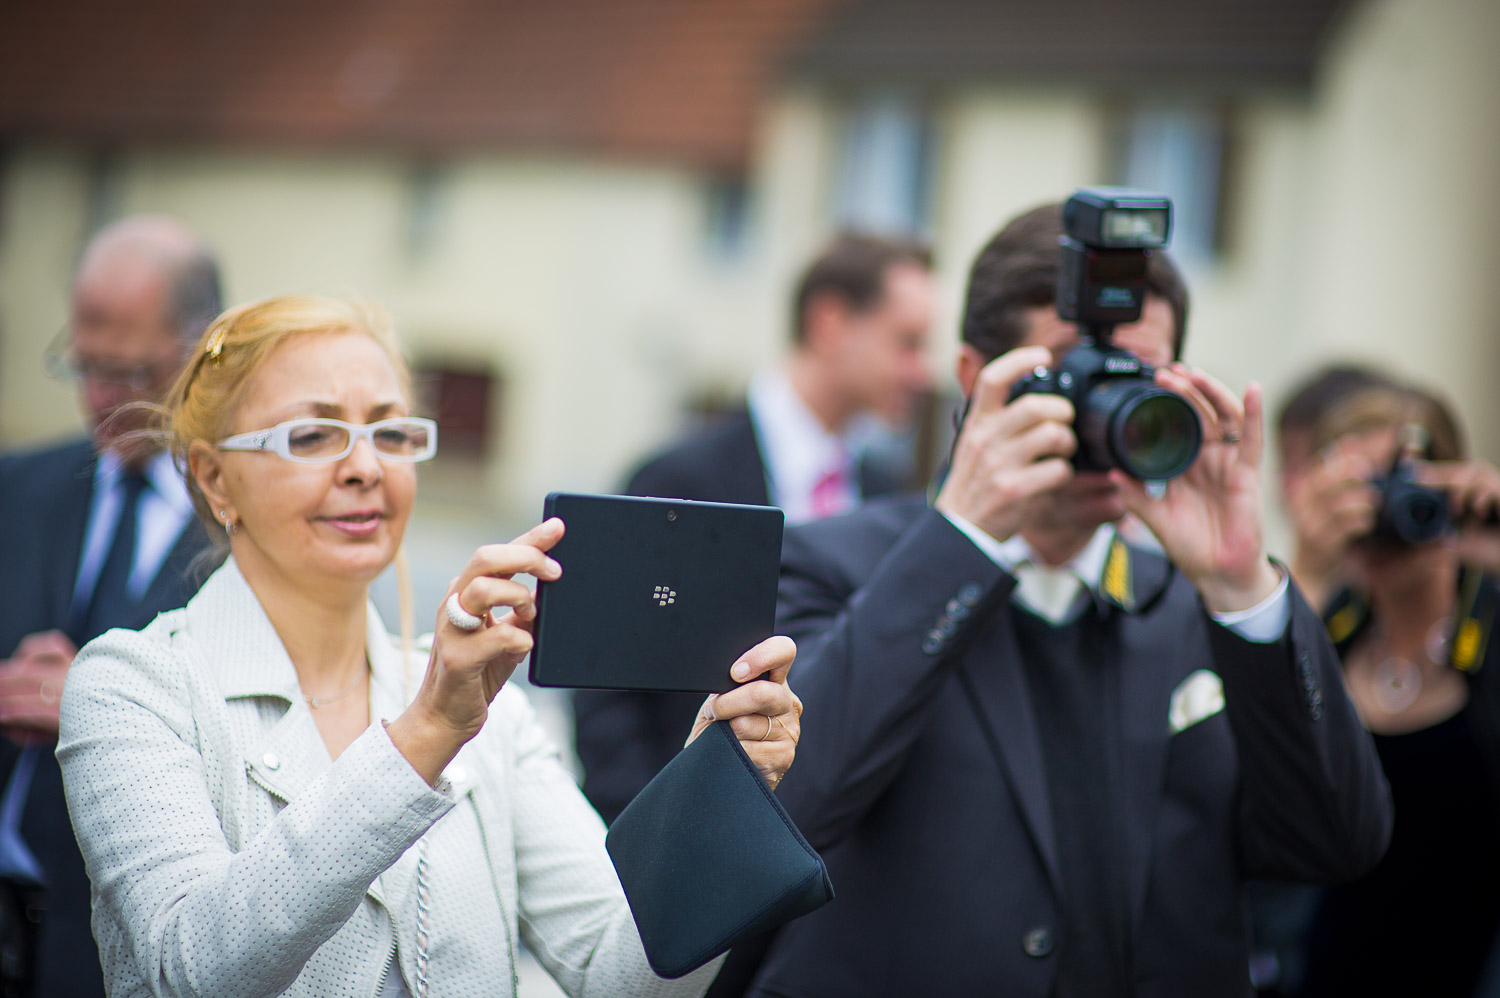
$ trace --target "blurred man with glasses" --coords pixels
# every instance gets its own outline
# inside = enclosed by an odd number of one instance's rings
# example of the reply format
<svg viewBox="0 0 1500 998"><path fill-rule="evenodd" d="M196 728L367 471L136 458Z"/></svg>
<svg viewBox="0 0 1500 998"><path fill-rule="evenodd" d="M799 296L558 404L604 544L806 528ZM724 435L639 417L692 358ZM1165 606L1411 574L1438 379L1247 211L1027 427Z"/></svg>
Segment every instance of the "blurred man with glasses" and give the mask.
<svg viewBox="0 0 1500 998"><path fill-rule="evenodd" d="M90 927L89 885L72 835L54 752L62 685L77 648L110 627L142 627L161 611L184 604L200 576L188 567L208 545L178 470L146 432L152 410L179 373L193 345L221 306L217 263L202 242L179 221L139 215L102 229L87 245L73 278L69 318L43 358L46 374L75 383L91 435L56 446L0 458L0 656L0 769L0 995L103 995L102 974Z"/></svg>

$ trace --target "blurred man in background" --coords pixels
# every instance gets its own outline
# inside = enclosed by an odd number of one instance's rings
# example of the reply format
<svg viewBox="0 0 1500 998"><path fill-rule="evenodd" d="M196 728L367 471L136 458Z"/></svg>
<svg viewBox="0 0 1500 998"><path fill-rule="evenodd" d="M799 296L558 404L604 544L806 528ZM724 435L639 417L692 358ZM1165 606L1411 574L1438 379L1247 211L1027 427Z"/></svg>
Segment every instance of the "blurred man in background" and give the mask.
<svg viewBox="0 0 1500 998"><path fill-rule="evenodd" d="M196 586L189 564L209 545L177 468L145 431L152 411L182 369L194 343L221 307L218 267L211 253L188 228L168 218L141 216L120 221L100 231L86 247L73 279L69 321L46 358L50 373L75 381L91 435L58 446L0 457L0 655L0 767L5 784L0 804L0 969L5 995L103 995L102 974L90 926L89 884L73 837L53 750L58 730L58 703L77 647L111 627L141 628L161 611L182 605Z"/></svg>
<svg viewBox="0 0 1500 998"><path fill-rule="evenodd" d="M929 251L919 244L846 233L835 238L802 273L793 300L794 349L784 367L758 376L749 390L746 408L648 461L629 479L627 494L782 507L790 524L849 511L865 498L894 491L900 484L863 460L849 435L859 417L872 413L895 425L908 420L920 395L932 386L932 374L926 351L934 306ZM700 697L619 692L581 692L576 695L578 753L585 770L584 791L609 822L682 747L682 723L699 707Z"/></svg>
<svg viewBox="0 0 1500 998"><path fill-rule="evenodd" d="M745 409L651 459L630 478L628 494L782 507L790 524L849 511L867 496L893 492L898 484L863 460L850 436L858 418L871 413L896 426L908 420L919 397L932 386L932 374L926 352L934 305L929 252L918 244L845 233L827 246L802 274L793 301L794 351L784 367L758 376L749 391Z"/></svg>

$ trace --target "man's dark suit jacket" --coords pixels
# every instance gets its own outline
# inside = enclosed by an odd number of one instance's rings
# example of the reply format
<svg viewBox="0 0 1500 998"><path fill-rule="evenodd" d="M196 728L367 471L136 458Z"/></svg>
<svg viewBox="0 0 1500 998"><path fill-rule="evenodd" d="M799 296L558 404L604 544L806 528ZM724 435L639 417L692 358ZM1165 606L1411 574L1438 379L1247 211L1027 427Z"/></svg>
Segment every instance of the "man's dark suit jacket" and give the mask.
<svg viewBox="0 0 1500 998"><path fill-rule="evenodd" d="M574 698L577 720L577 750L585 772L583 791L608 822L613 820L656 773L680 751L702 696L679 694L650 694L608 691L579 691ZM629 480L624 494L769 506L766 465L749 411L740 411L646 462ZM871 496L894 492L896 482L867 465L860 465L859 474L862 495Z"/></svg>
<svg viewBox="0 0 1500 998"><path fill-rule="evenodd" d="M82 545L90 510L96 459L91 441L83 440L50 449L0 457L0 657L9 657L25 635L54 629L66 631ZM60 769L49 750L38 760L20 830L47 878L46 910L39 928L35 994L42 996L103 995L102 972L91 931L89 885L72 830L63 794ZM136 627L145 626L158 612L184 605L202 579L189 571L196 556L208 546L207 536L195 517L184 531L143 598ZM19 748L0 737L0 791L6 785ZM74 635L78 644L94 635Z"/></svg>
<svg viewBox="0 0 1500 998"><path fill-rule="evenodd" d="M777 795L829 866L837 901L783 928L749 993L762 996L979 995L1049 998L1059 952L1064 946L1056 839L1036 721L1020 663L1009 598L1015 581L919 497L867 504L854 514L790 530L784 554L778 629L800 643L791 683L807 706L798 754ZM1128 861L1129 973L1139 998L1245 995L1249 990L1241 885L1247 876L1327 882L1359 876L1381 857L1391 828L1390 798L1373 747L1342 690L1338 662L1316 615L1294 594L1289 632L1278 644L1253 644L1209 619L1193 587L1159 556L1131 549L1129 599L1102 612L1117 646L1125 827L1098 833L1121 836ZM1209 668L1222 679L1225 707L1173 735L1168 720L1172 692L1193 672Z"/></svg>

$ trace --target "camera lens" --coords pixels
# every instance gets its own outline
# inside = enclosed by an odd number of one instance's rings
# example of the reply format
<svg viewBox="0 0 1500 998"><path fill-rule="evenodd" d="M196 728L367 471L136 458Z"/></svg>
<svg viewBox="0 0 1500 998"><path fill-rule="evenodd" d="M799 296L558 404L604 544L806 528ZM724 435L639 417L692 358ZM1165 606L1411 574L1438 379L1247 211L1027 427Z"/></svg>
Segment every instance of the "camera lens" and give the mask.
<svg viewBox="0 0 1500 998"><path fill-rule="evenodd" d="M1118 467L1139 480L1162 481L1179 476L1189 469L1201 448L1202 430L1197 414L1186 400L1143 379L1121 378L1104 382L1090 392L1078 417L1079 443L1097 467Z"/></svg>
<svg viewBox="0 0 1500 998"><path fill-rule="evenodd" d="M1395 481L1387 487L1378 519L1385 528L1383 532L1388 538L1410 545L1426 544L1438 540L1448 528L1450 520L1446 498L1442 493L1409 482Z"/></svg>

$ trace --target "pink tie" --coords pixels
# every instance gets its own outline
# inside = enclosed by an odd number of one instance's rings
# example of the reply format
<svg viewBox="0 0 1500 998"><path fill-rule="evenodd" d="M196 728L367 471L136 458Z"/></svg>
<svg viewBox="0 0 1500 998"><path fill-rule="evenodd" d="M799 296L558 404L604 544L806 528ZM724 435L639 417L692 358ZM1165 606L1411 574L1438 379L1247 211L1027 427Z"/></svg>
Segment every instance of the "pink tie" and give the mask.
<svg viewBox="0 0 1500 998"><path fill-rule="evenodd" d="M840 460L836 465L822 476L813 487L811 494L811 508L813 517L820 519L840 514L849 511L853 506L848 474L845 461Z"/></svg>

